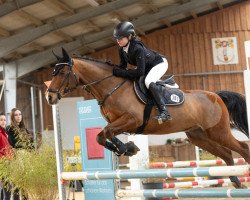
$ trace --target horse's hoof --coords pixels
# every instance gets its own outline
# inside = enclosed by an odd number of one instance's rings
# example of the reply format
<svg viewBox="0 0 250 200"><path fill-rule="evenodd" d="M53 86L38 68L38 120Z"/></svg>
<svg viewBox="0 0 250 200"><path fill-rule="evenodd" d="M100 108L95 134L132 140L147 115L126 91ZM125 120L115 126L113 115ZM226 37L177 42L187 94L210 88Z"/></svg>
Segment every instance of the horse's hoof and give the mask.
<svg viewBox="0 0 250 200"><path fill-rule="evenodd" d="M126 148L126 152L123 154L126 156L131 156L136 155L139 150L140 152L140 149L134 144L135 143L131 141L127 143L125 143Z"/></svg>
<svg viewBox="0 0 250 200"><path fill-rule="evenodd" d="M124 154L122 154L115 152L114 153L115 155L119 157L123 155Z"/></svg>
<svg viewBox="0 0 250 200"><path fill-rule="evenodd" d="M245 185L241 183L240 185L236 184L237 183L232 183L233 186L237 189L247 189L249 188Z"/></svg>
<svg viewBox="0 0 250 200"><path fill-rule="evenodd" d="M242 188L246 188L246 186L242 184L238 178L239 177L233 176L229 176L229 177L231 181L233 186L237 189Z"/></svg>
<svg viewBox="0 0 250 200"><path fill-rule="evenodd" d="M241 185L239 188L240 189L248 189L248 187L246 185L242 184Z"/></svg>

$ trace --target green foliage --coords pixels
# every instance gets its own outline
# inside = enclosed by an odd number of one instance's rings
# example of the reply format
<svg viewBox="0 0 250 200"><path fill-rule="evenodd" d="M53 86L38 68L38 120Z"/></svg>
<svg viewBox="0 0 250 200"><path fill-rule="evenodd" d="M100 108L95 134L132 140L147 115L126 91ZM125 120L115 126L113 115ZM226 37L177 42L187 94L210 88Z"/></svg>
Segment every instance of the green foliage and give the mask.
<svg viewBox="0 0 250 200"><path fill-rule="evenodd" d="M80 153L77 153L77 154L73 151L75 150L67 150L63 151L64 167L64 171L67 172L81 172L82 170L82 164L80 163L72 164L67 161L67 157L76 157L80 158L81 157Z"/></svg>
<svg viewBox="0 0 250 200"><path fill-rule="evenodd" d="M200 153L200 160L215 160L219 158L215 156L204 150L203 149Z"/></svg>
<svg viewBox="0 0 250 200"><path fill-rule="evenodd" d="M15 151L15 156L11 158L6 158L0 159L0 178L4 178L5 182L11 183L16 187L24 191L27 195L29 199L36 200L51 200L56 199L57 193L57 178L56 163L55 152L54 148L46 145L42 145L38 150L25 150L23 149Z"/></svg>
<svg viewBox="0 0 250 200"><path fill-rule="evenodd" d="M15 137L17 141L16 145L18 148L27 149L33 149L34 147L32 140L32 134L28 133L27 129L23 128L22 128L11 126L14 132Z"/></svg>

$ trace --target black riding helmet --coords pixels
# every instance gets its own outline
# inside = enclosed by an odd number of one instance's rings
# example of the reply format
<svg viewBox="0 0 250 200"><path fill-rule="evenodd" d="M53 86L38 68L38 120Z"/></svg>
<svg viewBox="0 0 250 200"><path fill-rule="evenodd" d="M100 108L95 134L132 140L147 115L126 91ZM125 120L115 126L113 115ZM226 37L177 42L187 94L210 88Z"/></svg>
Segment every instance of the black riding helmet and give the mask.
<svg viewBox="0 0 250 200"><path fill-rule="evenodd" d="M120 39L124 37L128 37L130 34L135 35L135 32L133 24L130 22L127 21L119 23L114 29L113 34L113 35L115 39Z"/></svg>

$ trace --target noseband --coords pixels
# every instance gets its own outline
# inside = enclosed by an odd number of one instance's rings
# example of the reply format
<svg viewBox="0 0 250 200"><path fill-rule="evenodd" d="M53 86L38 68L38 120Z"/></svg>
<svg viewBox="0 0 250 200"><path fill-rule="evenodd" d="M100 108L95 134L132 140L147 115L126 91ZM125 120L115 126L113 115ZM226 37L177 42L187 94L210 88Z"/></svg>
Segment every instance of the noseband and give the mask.
<svg viewBox="0 0 250 200"><path fill-rule="evenodd" d="M60 100L62 97L63 96L60 91L61 91L61 89L66 82L67 80L68 82L67 88L66 86L64 89L64 94L66 94L72 91L77 88L78 84L77 78L75 73L74 73L72 69L73 63L73 61L69 63L58 63L55 65L55 69L52 74L54 76L56 76L65 65L69 67L69 71L67 73L65 77L61 83L59 89L53 89L49 88L48 91L48 92L57 94L57 98ZM74 78L76 85L75 83L75 87L70 88L69 85L69 80L71 73L73 73Z"/></svg>

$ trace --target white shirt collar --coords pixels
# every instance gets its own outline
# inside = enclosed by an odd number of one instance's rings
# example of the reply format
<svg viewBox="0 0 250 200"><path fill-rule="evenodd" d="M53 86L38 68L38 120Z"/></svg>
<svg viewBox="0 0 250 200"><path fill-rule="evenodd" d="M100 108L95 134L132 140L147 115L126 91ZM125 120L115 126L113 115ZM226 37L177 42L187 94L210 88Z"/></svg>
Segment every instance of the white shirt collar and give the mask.
<svg viewBox="0 0 250 200"><path fill-rule="evenodd" d="M128 48L129 50L130 41L126 47L123 47L123 49L127 54L128 52Z"/></svg>

